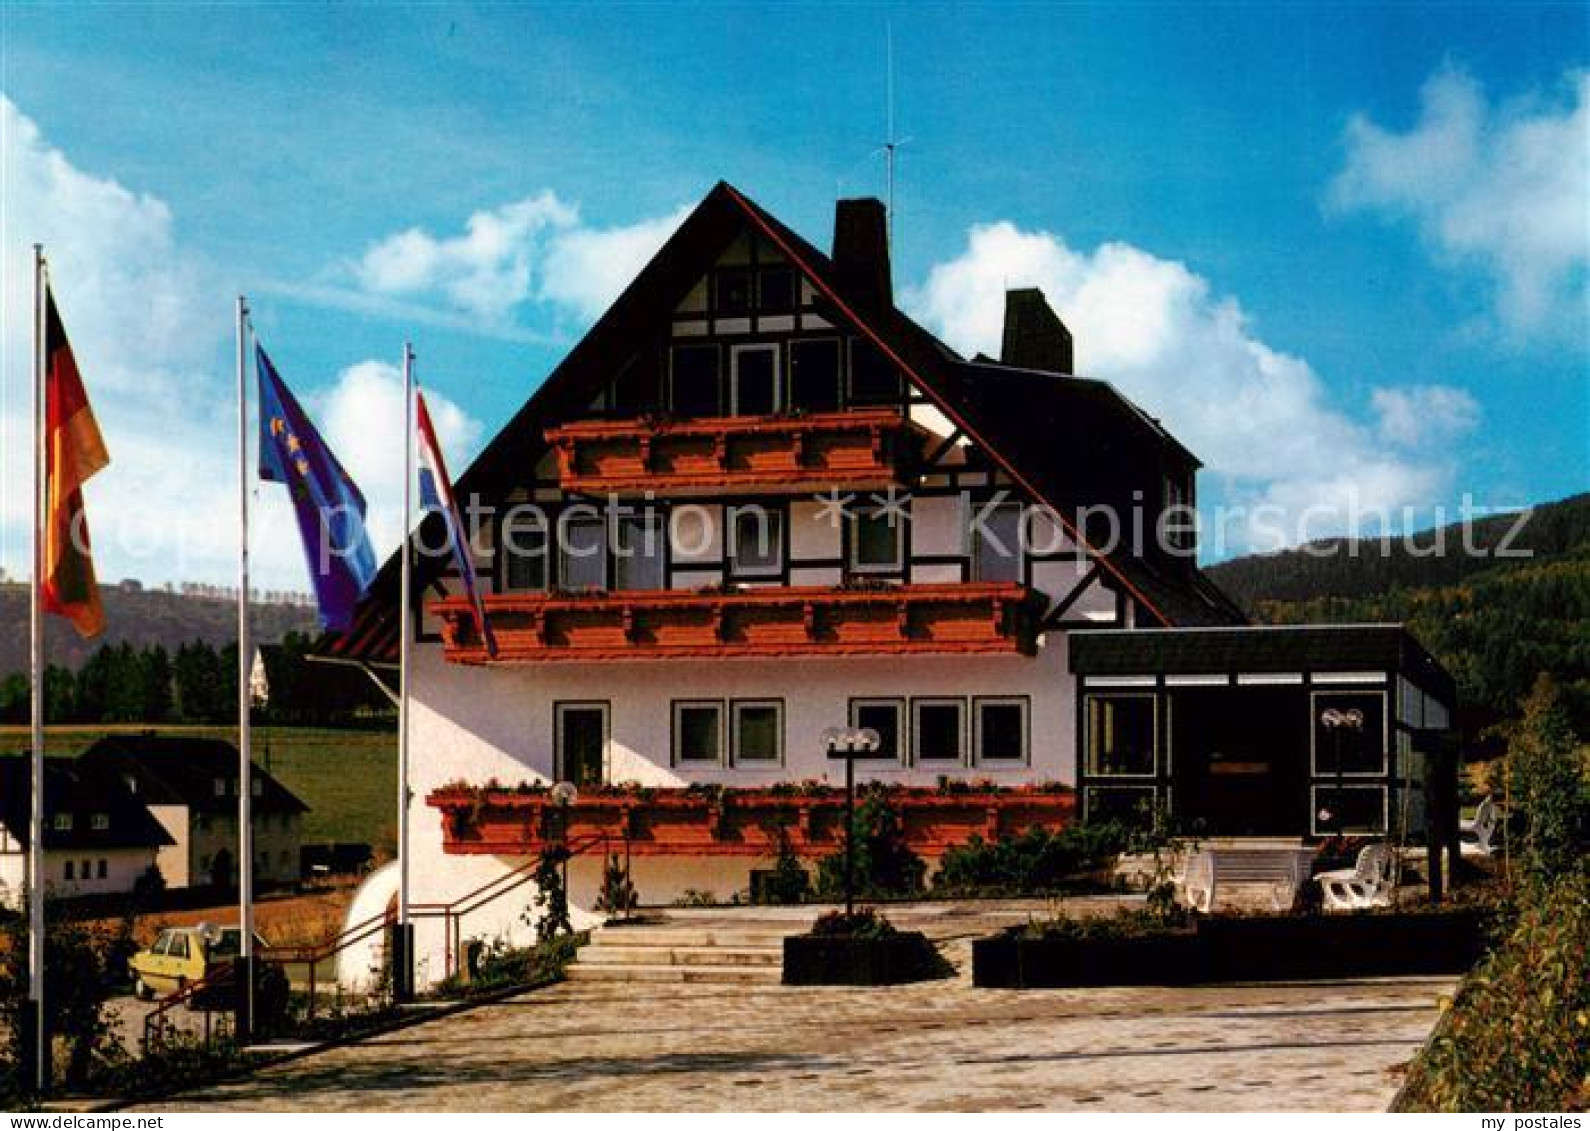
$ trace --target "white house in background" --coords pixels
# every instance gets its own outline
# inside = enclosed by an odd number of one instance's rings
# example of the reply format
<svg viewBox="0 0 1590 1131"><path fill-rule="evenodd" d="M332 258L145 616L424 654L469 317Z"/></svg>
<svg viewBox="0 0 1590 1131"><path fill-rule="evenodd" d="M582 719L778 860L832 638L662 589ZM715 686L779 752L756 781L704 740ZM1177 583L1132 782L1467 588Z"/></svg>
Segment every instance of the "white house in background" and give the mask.
<svg viewBox="0 0 1590 1131"><path fill-rule="evenodd" d="M131 892L155 867L158 852L173 840L143 805L115 780L65 758L46 759L44 866L48 894L58 896ZM21 908L26 887L31 797L29 756L23 754L0 755L0 906Z"/></svg>
<svg viewBox="0 0 1590 1131"><path fill-rule="evenodd" d="M590 907L603 849L628 855L641 897L657 903L693 887L724 896L745 890L783 837L807 859L837 850L842 770L825 756L823 731L848 724L878 730L883 745L857 776L894 785L907 838L928 858L971 836L1158 809L1196 820L1195 798L1234 831L1311 835L1320 791L1341 788L1323 754L1311 759L1310 695L1333 688L1381 705L1367 716L1385 725L1352 751L1357 814L1397 813L1399 716L1384 706L1398 671L1418 669L1427 691L1448 687L1412 650L1367 671L1352 648L1293 655L1284 647L1228 651L1239 667L1198 668L1196 648L1175 653L1187 666L1160 672L1154 653L1104 657L1127 667L1080 679L1071 656L1083 632L1166 637L1242 625L1241 611L1199 572L1185 508L1194 502L1197 460L1149 414L1104 382L1073 376L1071 335L1037 290L1009 292L1000 358L962 358L894 307L884 209L875 199L839 202L831 254L824 254L729 185L719 184L524 405L456 484L461 502L488 510L473 547L498 650L487 650L446 557L419 557L413 656L411 850L414 902L448 905L483 883L504 884L551 840L575 847L573 901ZM1297 714L1285 747L1225 758L1225 734L1180 733L1161 692L1184 684L1202 689L1196 720L1239 718L1250 687L1265 691L1263 709ZM374 583L350 632L320 641L321 656L390 669L399 648L397 557ZM525 895L484 904L461 928L465 936L519 931ZM419 921L420 979L441 977L452 958L440 920ZM579 801L559 809L546 788L561 779L579 787ZM435 515L419 531L422 545L445 546Z"/></svg>
<svg viewBox="0 0 1590 1131"><path fill-rule="evenodd" d="M97 742L81 755L80 764L100 777L112 779L148 809L169 835L171 842L160 850L158 863L168 887L233 886L237 883L237 818L239 779L237 747L223 740L154 733L111 735ZM251 771L254 875L258 884L290 884L299 880L303 816L308 807L266 770L256 764Z"/></svg>

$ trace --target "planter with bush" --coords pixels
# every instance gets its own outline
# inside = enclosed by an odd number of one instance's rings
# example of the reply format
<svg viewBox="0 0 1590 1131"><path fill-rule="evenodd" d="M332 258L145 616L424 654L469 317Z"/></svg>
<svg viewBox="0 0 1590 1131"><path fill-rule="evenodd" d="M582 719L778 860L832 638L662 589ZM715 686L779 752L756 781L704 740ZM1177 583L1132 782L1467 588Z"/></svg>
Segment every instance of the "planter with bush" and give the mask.
<svg viewBox="0 0 1590 1131"><path fill-rule="evenodd" d="M788 985L890 985L941 977L946 971L946 965L931 942L920 932L900 932L883 916L868 908L849 915L837 910L818 918L809 934L785 937L783 953L783 982Z"/></svg>

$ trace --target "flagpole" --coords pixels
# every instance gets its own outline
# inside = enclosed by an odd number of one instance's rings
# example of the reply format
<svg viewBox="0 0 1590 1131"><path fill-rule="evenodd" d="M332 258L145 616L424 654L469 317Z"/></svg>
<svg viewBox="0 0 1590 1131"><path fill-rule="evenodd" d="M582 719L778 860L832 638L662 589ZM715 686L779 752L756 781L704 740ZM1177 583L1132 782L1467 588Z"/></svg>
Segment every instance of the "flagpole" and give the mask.
<svg viewBox="0 0 1590 1131"><path fill-rule="evenodd" d="M50 1053L45 1007L44 980L46 946L44 825L45 821L44 701L43 682L45 676L42 591L45 560L46 426L44 292L45 263L41 244L34 244L34 282L35 286L33 412L34 422L33 541L34 557L30 588L30 646L31 796L28 873L28 993L32 1014L28 1021L34 1061L32 1068L37 1091L43 1095L49 1084Z"/></svg>
<svg viewBox="0 0 1590 1131"><path fill-rule="evenodd" d="M409 688L412 635L410 623L412 574L410 533L412 520L415 450L413 351L411 343L405 342L403 358L404 414L404 474L402 498L400 597L400 662L398 772L398 880L397 913L393 952L393 993L398 1001L406 1000L413 994L413 936L409 919L410 879L409 824Z"/></svg>
<svg viewBox="0 0 1590 1131"><path fill-rule="evenodd" d="M250 690L249 559L249 503L247 359L248 313L246 298L239 294L236 305L238 502L239 522L237 636L239 754L237 800L240 856L238 860L240 956L237 966L237 1011L235 1038L240 1045L251 1040L253 1013L253 962L254 954L252 897L253 869Z"/></svg>

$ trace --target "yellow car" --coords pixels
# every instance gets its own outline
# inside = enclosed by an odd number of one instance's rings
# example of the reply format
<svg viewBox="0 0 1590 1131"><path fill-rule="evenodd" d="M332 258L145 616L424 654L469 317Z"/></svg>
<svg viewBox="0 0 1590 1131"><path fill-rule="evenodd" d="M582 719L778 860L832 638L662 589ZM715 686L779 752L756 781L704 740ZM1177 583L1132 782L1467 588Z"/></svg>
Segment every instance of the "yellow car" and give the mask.
<svg viewBox="0 0 1590 1131"><path fill-rule="evenodd" d="M134 978L134 993L143 1000L178 991L204 978L216 968L236 957L239 953L241 930L235 926L218 928L204 924L193 927L163 929L150 948L137 952L128 962ZM264 940L255 934L256 948L264 948Z"/></svg>

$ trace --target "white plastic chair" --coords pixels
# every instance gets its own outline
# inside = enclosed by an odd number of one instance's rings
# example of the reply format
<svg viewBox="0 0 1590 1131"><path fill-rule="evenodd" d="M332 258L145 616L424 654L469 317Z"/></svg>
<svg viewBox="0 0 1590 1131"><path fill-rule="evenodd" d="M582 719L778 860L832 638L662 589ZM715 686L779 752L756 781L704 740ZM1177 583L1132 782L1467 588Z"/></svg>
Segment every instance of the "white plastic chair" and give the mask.
<svg viewBox="0 0 1590 1131"><path fill-rule="evenodd" d="M1313 878L1320 885L1325 905L1328 910L1356 910L1390 905L1392 885L1392 855L1387 845L1378 843L1365 846L1360 852L1354 867L1321 873Z"/></svg>
<svg viewBox="0 0 1590 1131"><path fill-rule="evenodd" d="M1480 803L1472 819L1459 821L1460 847L1489 857L1496 849L1493 840L1500 826L1500 814L1491 796L1487 795Z"/></svg>

